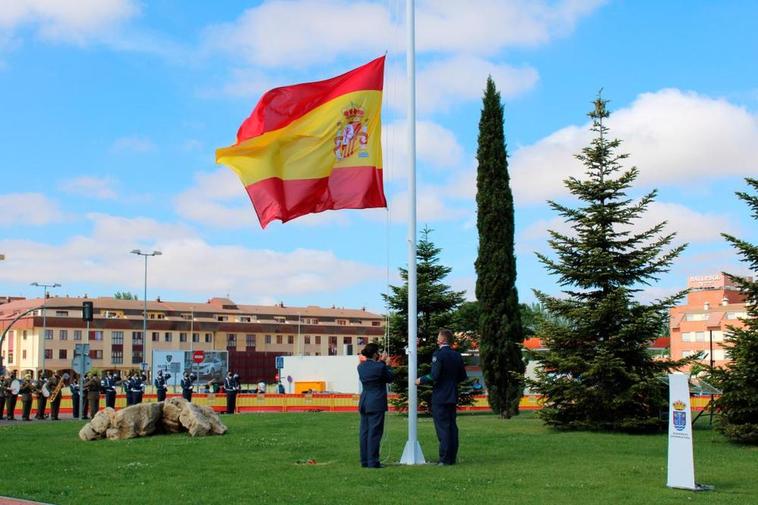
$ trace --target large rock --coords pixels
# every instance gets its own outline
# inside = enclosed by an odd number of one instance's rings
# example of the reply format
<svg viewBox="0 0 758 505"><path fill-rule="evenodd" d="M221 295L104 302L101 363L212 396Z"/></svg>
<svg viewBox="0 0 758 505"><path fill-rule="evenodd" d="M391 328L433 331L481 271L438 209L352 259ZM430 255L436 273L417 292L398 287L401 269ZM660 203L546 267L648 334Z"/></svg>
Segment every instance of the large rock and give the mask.
<svg viewBox="0 0 758 505"><path fill-rule="evenodd" d="M191 436L203 436L216 434L221 435L227 431L227 427L221 423L218 414L213 411L210 407L200 406L187 402L180 415L179 420L182 426L186 428Z"/></svg>
<svg viewBox="0 0 758 505"><path fill-rule="evenodd" d="M106 432L111 426L116 416L116 412L113 408L107 407L106 409L98 411L89 423L93 430L104 437Z"/></svg>
<svg viewBox="0 0 758 505"><path fill-rule="evenodd" d="M180 421L181 412L185 409L189 402L183 398L170 398L164 402L161 422L166 431L173 433L183 431L184 429Z"/></svg>
<svg viewBox="0 0 758 505"><path fill-rule="evenodd" d="M79 438L84 441L89 441L96 440L104 438L104 434L100 434L93 429L90 423L88 423L83 426L79 432Z"/></svg>
<svg viewBox="0 0 758 505"><path fill-rule="evenodd" d="M130 406L117 412L111 426L106 433L108 438L112 440L133 438L137 437L150 435L154 433L160 424L162 412L163 402L159 403L142 403Z"/></svg>

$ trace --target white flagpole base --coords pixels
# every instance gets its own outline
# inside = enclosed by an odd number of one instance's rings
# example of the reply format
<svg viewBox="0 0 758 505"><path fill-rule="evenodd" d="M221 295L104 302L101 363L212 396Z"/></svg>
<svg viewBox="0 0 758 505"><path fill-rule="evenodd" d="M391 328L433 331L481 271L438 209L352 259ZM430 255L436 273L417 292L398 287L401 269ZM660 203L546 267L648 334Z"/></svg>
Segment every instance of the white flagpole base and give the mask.
<svg viewBox="0 0 758 505"><path fill-rule="evenodd" d="M417 441L412 442L409 439L406 443L400 462L400 464L411 465L418 465L425 464L426 462L419 442Z"/></svg>

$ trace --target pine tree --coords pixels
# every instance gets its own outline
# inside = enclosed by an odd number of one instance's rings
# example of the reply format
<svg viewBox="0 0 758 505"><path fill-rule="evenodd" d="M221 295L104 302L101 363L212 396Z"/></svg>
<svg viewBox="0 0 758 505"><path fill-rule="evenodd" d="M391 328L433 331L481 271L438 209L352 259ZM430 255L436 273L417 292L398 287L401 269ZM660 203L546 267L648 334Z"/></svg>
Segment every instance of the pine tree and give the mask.
<svg viewBox="0 0 758 505"><path fill-rule="evenodd" d="M535 291L540 302L552 316L542 321L541 335L548 350L536 356L540 364L533 388L544 397L544 407L539 414L546 423L558 428L642 432L660 430L666 425L665 417L660 417L667 404L667 387L660 378L667 372L690 361L655 359L648 350L649 344L657 337L668 310L684 292L646 304L636 300L635 293L656 280L659 274L667 270L686 245L669 248L676 234L662 234L665 222L640 231L632 227L656 196L655 189L635 201L626 195L638 175L638 168L623 169L622 163L629 155L616 153L621 141L608 139L606 100L598 97L591 112L593 139L576 157L584 164L586 176L583 180L571 177L564 181L571 194L579 200L579 207L573 209L550 200L549 205L571 225L572 232L565 234L551 230L549 243L555 253L555 260L538 253L539 259L564 289L561 297Z"/></svg>
<svg viewBox="0 0 758 505"><path fill-rule="evenodd" d="M732 362L725 367L714 371L717 385L722 389L722 393L716 404L719 414L717 428L729 438L738 442L753 444L758 444L758 279L730 276L746 296L747 317L742 320L743 324L742 328L732 327L725 339L726 354ZM751 271L758 272L758 245L749 243L727 234L722 234L739 252L739 254L748 265ZM758 193L754 195L738 191L737 196L747 203L754 219L758 220ZM758 192L758 179L746 178L747 184Z"/></svg>
<svg viewBox="0 0 758 505"><path fill-rule="evenodd" d="M478 256L475 264L477 276L476 295L480 305L479 336L481 365L488 392L488 400L493 411L502 417L509 418L518 413L519 402L523 393L525 364L522 351L523 331L516 287L516 262L514 252L514 216L513 199L510 186L503 121L503 107L493 79L489 76L483 100L483 109L480 117L477 157L478 161L477 180L477 225L479 236Z"/></svg>
<svg viewBox="0 0 758 505"><path fill-rule="evenodd" d="M432 355L436 348L437 330L442 327L449 327L459 306L464 302L464 292L454 291L449 285L443 284L451 269L438 263L441 250L428 238L432 230L425 227L422 231L422 236L417 245L417 316L418 344L417 357L419 366L418 377L429 372ZM407 361L405 350L408 344L407 332L408 324L408 271L404 268L399 268L400 275L404 282L402 286L390 286L391 293L383 296L390 310L389 350L397 364L392 389L398 396L398 400L394 402L397 407L405 409L407 405ZM419 386L419 407L429 411L431 400L431 386Z"/></svg>

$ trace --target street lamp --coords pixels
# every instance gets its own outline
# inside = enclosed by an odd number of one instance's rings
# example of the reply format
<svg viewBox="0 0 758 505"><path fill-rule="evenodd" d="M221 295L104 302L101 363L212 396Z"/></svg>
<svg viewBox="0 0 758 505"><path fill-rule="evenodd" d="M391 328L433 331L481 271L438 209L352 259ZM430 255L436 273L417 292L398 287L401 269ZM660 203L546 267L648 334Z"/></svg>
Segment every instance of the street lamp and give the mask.
<svg viewBox="0 0 758 505"><path fill-rule="evenodd" d="M43 303L42 308L43 322L41 352L42 356L41 360L42 370L41 374L45 375L46 368L45 367L45 351L46 329L46 310L47 292L48 288L52 288L61 287L61 284L57 283L49 284L34 282L30 285L37 287L43 287ZM37 374L37 379L40 379L39 374Z"/></svg>
<svg viewBox="0 0 758 505"><path fill-rule="evenodd" d="M143 320L143 363L146 358L147 352L147 277L147 260L149 256L157 256L162 255L162 252L155 250L150 253L141 251L140 249L134 249L130 253L145 257L144 258L144 290L143 299L144 303Z"/></svg>

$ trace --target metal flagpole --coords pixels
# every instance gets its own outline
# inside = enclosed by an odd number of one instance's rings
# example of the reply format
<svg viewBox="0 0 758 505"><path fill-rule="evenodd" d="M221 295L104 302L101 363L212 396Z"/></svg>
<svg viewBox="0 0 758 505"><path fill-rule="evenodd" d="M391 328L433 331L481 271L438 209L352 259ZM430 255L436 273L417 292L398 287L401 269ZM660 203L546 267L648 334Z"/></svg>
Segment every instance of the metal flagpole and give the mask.
<svg viewBox="0 0 758 505"><path fill-rule="evenodd" d="M406 8L407 42L408 101L407 108L409 159L409 188L408 249L408 346L407 350L408 358L408 437L400 463L410 465L426 463L417 436L417 387L415 382L417 377L417 303L416 236L416 142L415 119L415 27L414 0L407 0Z"/></svg>

